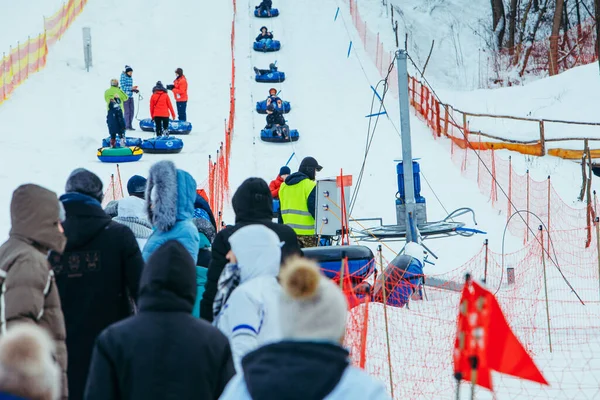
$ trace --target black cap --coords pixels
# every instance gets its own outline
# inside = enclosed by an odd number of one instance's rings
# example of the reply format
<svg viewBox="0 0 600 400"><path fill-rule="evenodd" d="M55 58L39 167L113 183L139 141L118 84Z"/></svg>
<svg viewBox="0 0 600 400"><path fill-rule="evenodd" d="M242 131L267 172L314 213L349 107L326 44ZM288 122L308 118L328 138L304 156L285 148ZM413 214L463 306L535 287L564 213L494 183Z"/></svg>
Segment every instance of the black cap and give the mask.
<svg viewBox="0 0 600 400"><path fill-rule="evenodd" d="M323 167L319 165L316 159L312 157L305 157L302 161L298 170L298 172L302 173L309 177L311 180L315 180L315 171L321 171Z"/></svg>

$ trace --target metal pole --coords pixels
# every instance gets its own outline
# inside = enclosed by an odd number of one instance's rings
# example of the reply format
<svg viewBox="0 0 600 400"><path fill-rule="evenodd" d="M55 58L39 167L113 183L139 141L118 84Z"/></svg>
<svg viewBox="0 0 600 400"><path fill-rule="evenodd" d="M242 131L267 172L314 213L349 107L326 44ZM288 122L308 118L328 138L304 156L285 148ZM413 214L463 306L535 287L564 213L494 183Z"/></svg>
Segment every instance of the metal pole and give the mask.
<svg viewBox="0 0 600 400"><path fill-rule="evenodd" d="M597 246L597 256L598 264L599 284L599 292L600 290L600 221L599 217L596 217L594 221L596 226Z"/></svg>
<svg viewBox="0 0 600 400"><path fill-rule="evenodd" d="M485 249L485 255L484 274L484 283L488 284L487 283L487 279L488 263L488 239L485 239L484 243Z"/></svg>
<svg viewBox="0 0 600 400"><path fill-rule="evenodd" d="M410 126L410 115L409 104L410 106L408 83L407 60L407 52L404 50L398 50L396 54L398 77L399 97L400 119L402 146L402 152L404 179L406 224L406 242L414 242L417 240L412 235L410 214L415 215L415 201L413 175L412 152Z"/></svg>
<svg viewBox="0 0 600 400"><path fill-rule="evenodd" d="M540 240L542 248L542 258L544 277L544 282L545 300L547 320L548 333L549 349L552 354L552 347L551 332L549 312L549 302L548 298L547 279L546 265L544 251L543 230L541 224L538 228L540 232Z"/></svg>

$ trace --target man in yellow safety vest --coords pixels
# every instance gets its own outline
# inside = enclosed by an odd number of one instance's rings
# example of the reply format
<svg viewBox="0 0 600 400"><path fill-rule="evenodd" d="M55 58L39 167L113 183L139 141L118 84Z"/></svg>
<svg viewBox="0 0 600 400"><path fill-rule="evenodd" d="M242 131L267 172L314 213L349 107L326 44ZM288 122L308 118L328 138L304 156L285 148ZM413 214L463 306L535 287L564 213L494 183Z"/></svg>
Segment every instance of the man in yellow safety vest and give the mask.
<svg viewBox="0 0 600 400"><path fill-rule="evenodd" d="M297 172L288 176L281 185L279 191L280 207L283 223L293 228L297 235L301 247L316 247L317 243L315 228L316 194L316 187L315 176L317 171L321 171L322 167L318 163L316 159L312 157L307 157L303 159Z"/></svg>

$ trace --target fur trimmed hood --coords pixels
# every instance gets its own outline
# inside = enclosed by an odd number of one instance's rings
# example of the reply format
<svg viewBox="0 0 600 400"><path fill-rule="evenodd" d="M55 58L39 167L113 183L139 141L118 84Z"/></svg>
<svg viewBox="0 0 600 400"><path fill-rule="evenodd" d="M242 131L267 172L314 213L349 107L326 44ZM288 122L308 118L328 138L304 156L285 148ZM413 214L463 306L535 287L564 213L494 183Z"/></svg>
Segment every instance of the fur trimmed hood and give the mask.
<svg viewBox="0 0 600 400"><path fill-rule="evenodd" d="M166 232L173 228L177 221L192 220L194 212L194 202L196 198L196 182L190 174L182 170L176 169L174 162L164 160L156 163L150 169L146 191L146 207L149 219L153 226L160 231Z"/></svg>

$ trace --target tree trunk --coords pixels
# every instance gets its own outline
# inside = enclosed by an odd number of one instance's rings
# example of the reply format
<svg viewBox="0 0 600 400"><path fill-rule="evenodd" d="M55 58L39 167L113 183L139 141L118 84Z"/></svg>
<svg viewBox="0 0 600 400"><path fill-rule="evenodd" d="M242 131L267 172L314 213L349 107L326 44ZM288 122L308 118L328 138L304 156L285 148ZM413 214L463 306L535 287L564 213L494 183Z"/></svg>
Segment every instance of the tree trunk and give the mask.
<svg viewBox="0 0 600 400"><path fill-rule="evenodd" d="M558 74L558 45L559 35L563 14L564 0L556 0L555 10L554 15L552 29L552 33L550 39L550 47L549 68L549 72L550 76Z"/></svg>
<svg viewBox="0 0 600 400"><path fill-rule="evenodd" d="M522 63L519 75L522 77L525 73L527 66L529 58L533 49L533 44L535 41L537 32L541 24L545 14L549 0L545 0L545 2L541 9L539 13L531 35L528 35L527 40L527 46L524 57Z"/></svg>
<svg viewBox="0 0 600 400"><path fill-rule="evenodd" d="M492 11L493 19L493 24L492 26L495 38L497 49L501 49L503 46L503 40L506 26L504 5L502 0L491 0Z"/></svg>
<svg viewBox="0 0 600 400"><path fill-rule="evenodd" d="M596 55L597 57L600 53L599 42L600 44L600 24L597 22L600 21L600 0L595 0L595 15L596 37ZM600 65L600 57L598 57L599 67Z"/></svg>
<svg viewBox="0 0 600 400"><path fill-rule="evenodd" d="M507 46L509 50L509 54L512 55L514 54L515 39L516 31L516 24L518 5L518 0L511 0L510 4L509 19L509 34Z"/></svg>

